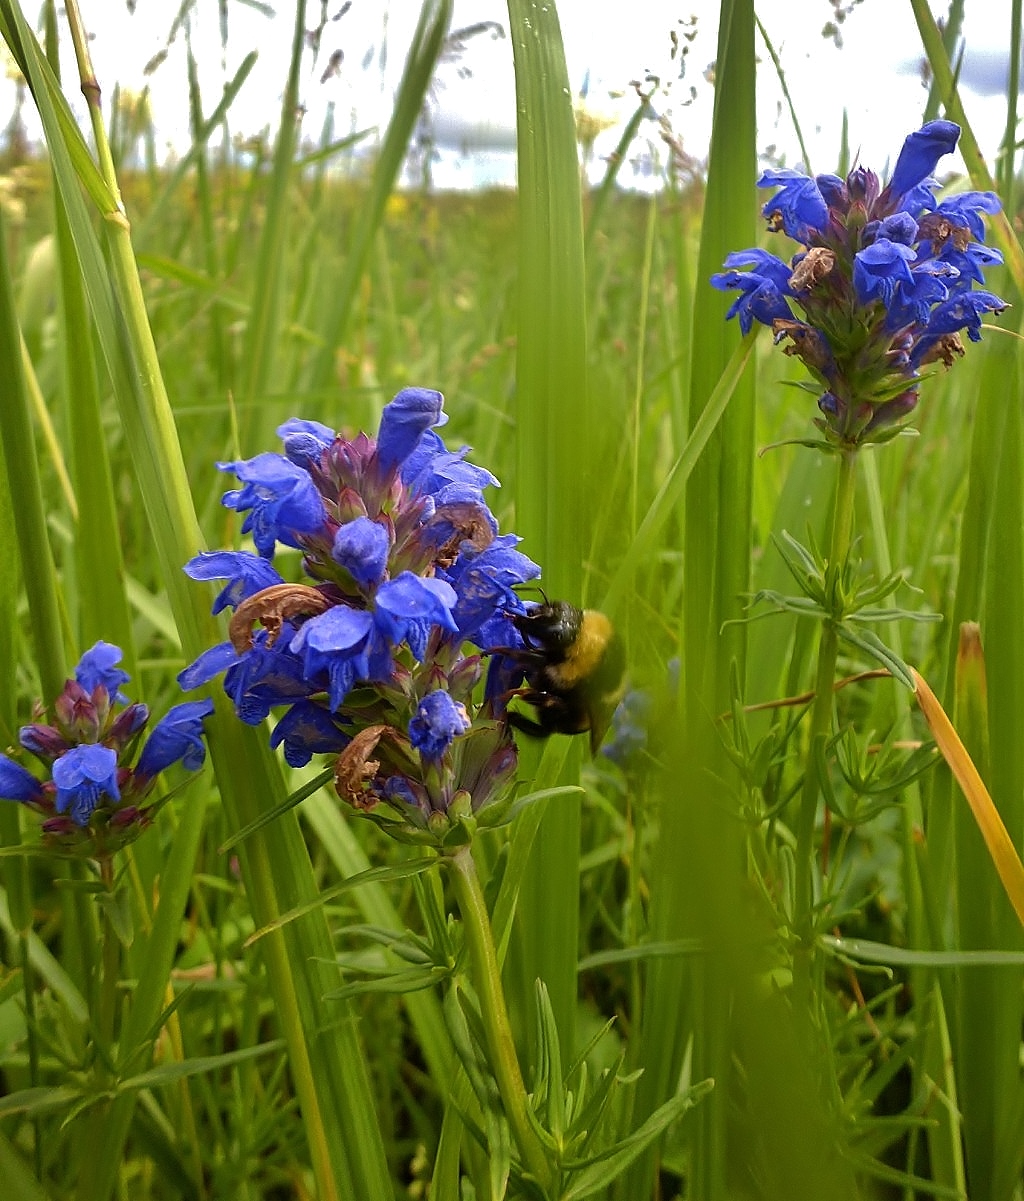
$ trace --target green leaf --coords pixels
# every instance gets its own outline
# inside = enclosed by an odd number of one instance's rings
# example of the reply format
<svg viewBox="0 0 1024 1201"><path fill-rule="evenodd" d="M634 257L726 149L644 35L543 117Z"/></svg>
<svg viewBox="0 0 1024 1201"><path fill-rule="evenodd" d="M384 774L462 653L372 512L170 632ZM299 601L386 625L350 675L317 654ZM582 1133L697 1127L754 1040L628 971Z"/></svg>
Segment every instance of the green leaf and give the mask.
<svg viewBox="0 0 1024 1201"><path fill-rule="evenodd" d="M591 970L599 967L666 957L671 958L699 954L703 952L704 948L698 939L678 939L669 941L642 943L632 946L594 953L580 960L578 967L579 972Z"/></svg>
<svg viewBox="0 0 1024 1201"><path fill-rule="evenodd" d="M938 951L903 948L868 940L840 938L829 935L820 935L818 942L831 953L853 960L890 966L955 967L976 967L1024 964L1024 951L986 950Z"/></svg>
<svg viewBox="0 0 1024 1201"><path fill-rule="evenodd" d="M268 934L319 908L347 892L364 884L383 883L410 878L437 867L437 860L430 858L407 860L398 864L370 869L351 877L323 892L312 901L288 911L256 931L246 941L246 947L251 945Z"/></svg>
<svg viewBox="0 0 1024 1201"><path fill-rule="evenodd" d="M218 1055L191 1058L164 1064L118 1082L117 1092L121 1094L168 1085L183 1079L218 1071L271 1054L282 1055L287 1048L284 1039L276 1039L267 1042Z"/></svg>
<svg viewBox="0 0 1024 1201"><path fill-rule="evenodd" d="M324 770L290 795L283 801L268 810L236 832L218 848L218 853L226 854L254 833L272 823L330 782L333 778L333 767Z"/></svg>
<svg viewBox="0 0 1024 1201"><path fill-rule="evenodd" d="M427 969L414 969L404 972L390 972L382 977L354 981L338 989L329 991L324 994L324 1000L339 1000L359 995L380 993L401 995L423 990L443 982L451 976L451 969L444 967L431 967Z"/></svg>
<svg viewBox="0 0 1024 1201"><path fill-rule="evenodd" d="M644 1123L595 1161L574 1175L568 1188L561 1194L565 1201L577 1201L593 1195L610 1184L655 1140L675 1121L712 1091L715 1082L708 1080L695 1085L661 1105Z"/></svg>
<svg viewBox="0 0 1024 1201"><path fill-rule="evenodd" d="M877 662L887 669L895 678L913 692L915 685L910 669L896 654L883 644L880 639L869 630L859 630L855 627L847 624L837 623L835 627L837 635L841 640L861 651L868 659Z"/></svg>

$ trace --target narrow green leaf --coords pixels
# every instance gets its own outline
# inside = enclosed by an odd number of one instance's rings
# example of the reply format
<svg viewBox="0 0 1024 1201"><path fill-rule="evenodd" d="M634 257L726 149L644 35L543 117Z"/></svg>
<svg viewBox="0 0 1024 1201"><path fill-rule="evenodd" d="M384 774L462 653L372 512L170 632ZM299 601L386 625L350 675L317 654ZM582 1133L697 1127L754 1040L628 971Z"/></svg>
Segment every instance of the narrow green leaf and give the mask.
<svg viewBox="0 0 1024 1201"><path fill-rule="evenodd" d="M326 904L354 888L373 883L380 884L408 878L438 868L438 861L432 857L411 860L388 866L370 869L348 878L340 884L323 891L315 900L286 912L274 921L256 931L245 942L247 948L269 933ZM318 778L315 791L324 782Z"/></svg>
<svg viewBox="0 0 1024 1201"><path fill-rule="evenodd" d="M712 1091L715 1082L708 1079L692 1087L661 1105L651 1116L598 1161L579 1172L563 1195L565 1201L581 1201L605 1188L622 1174L636 1158L674 1122Z"/></svg>
<svg viewBox="0 0 1024 1201"><path fill-rule="evenodd" d="M250 1047L216 1055L192 1058L164 1064L118 1082L118 1093L136 1092L140 1090L164 1086L183 1079L215 1072L271 1054L282 1054L286 1046L284 1039L276 1039Z"/></svg>

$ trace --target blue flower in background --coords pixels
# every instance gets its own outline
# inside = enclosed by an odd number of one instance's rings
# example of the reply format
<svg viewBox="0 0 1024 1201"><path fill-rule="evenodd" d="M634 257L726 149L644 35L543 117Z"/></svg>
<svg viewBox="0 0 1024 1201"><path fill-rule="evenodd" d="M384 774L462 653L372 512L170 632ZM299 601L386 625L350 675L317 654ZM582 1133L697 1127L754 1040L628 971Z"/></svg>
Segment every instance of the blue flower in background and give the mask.
<svg viewBox="0 0 1024 1201"><path fill-rule="evenodd" d="M898 433L917 405L918 369L936 361L949 366L963 353L962 332L977 342L983 316L1008 307L996 294L973 286L983 284L986 270L1003 262L999 251L984 245L984 216L998 213L1001 204L993 193L971 191L936 202L937 181L931 176L941 158L955 148L961 130L953 122L931 121L906 139L887 187L882 188L874 172L858 166L844 179L831 175L809 176L793 169L766 170L758 185L778 189L762 208L771 231L783 231L802 246L789 264L757 248L732 253L711 281L715 288L739 292L726 317L737 317L745 335L756 321L772 328L777 342L789 338L788 352L800 358L822 387L817 423L830 447L846 448L886 440Z"/></svg>
<svg viewBox="0 0 1024 1201"><path fill-rule="evenodd" d="M116 666L122 659L123 653L119 647L101 640L83 654L75 670L75 680L90 696L98 686L104 688L111 702L126 704L128 699L119 691L120 685L129 681L130 677L124 670Z"/></svg>
<svg viewBox="0 0 1024 1201"><path fill-rule="evenodd" d="M56 790L55 811L59 814L69 812L73 821L80 826L85 826L102 797L113 803L121 801L121 795L117 782L117 753L108 747L92 744L87 744L71 748L53 763L52 777Z"/></svg>
<svg viewBox="0 0 1024 1201"><path fill-rule="evenodd" d="M149 710L141 703L129 704L118 688L131 678L118 666L123 652L111 643L97 642L82 658L53 705L53 725L37 722L21 727L18 742L44 768L41 779L7 756L0 754L0 799L22 802L43 815L43 839L48 846L66 853L104 859L134 839L151 821L167 797L147 802L157 776L179 761L188 771L197 771L204 761L203 721L214 711L211 700L185 702L171 708L152 730L136 759L139 740L149 721ZM117 713L113 709L114 703L127 706Z"/></svg>

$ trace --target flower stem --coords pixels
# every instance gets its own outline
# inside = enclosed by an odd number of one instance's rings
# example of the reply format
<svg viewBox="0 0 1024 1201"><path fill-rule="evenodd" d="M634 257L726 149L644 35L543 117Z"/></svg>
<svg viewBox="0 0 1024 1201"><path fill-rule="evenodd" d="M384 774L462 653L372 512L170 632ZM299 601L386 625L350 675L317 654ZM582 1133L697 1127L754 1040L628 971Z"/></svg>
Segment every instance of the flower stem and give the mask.
<svg viewBox="0 0 1024 1201"><path fill-rule="evenodd" d="M831 726L834 685L838 652L838 636L834 617L830 616L824 620L819 646L807 759L798 815L794 927L800 939L809 940L812 924L814 859L813 854L814 826L822 783L819 772ZM842 570L850 548L855 489L856 450L847 450L840 456L829 553L826 568L826 587L834 601Z"/></svg>
<svg viewBox="0 0 1024 1201"><path fill-rule="evenodd" d="M530 1121L526 1089L517 1057L503 992L500 973L489 916L470 847L464 845L448 857L454 892L462 919L466 944L469 950L472 980L477 993L492 1068L505 1111L525 1167L547 1191L552 1179L551 1166L542 1143Z"/></svg>
<svg viewBox="0 0 1024 1201"><path fill-rule="evenodd" d="M110 912L105 906L101 914L102 950L98 1019L97 1026L100 1038L105 1042L107 1054L113 1056L113 1044L116 1037L117 989L120 978L121 958L121 946ZM99 861L100 877L106 891L107 905L115 905L113 864L108 856Z"/></svg>

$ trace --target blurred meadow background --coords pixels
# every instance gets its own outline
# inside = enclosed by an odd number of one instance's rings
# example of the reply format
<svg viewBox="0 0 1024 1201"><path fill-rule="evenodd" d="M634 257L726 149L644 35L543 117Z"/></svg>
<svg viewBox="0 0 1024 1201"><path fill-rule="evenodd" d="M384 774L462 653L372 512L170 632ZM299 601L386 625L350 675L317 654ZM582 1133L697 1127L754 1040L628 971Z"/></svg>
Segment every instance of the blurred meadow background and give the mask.
<svg viewBox="0 0 1024 1201"><path fill-rule="evenodd" d="M837 692L810 855L798 831L819 621L770 601L795 589L779 546L829 543L835 458L804 446L818 412L800 363L724 318L730 299L707 284L731 251L765 242L760 170L800 161L756 126L759 89L785 89L785 68L749 0L722 0L712 71L710 143L695 150L684 135L686 22L662 30L675 76L624 81L626 116L609 153L601 110L570 87L555 2L509 0L504 27L515 63L518 190L436 187L436 77L494 31L453 28L451 0L423 0L388 122L374 134L300 122L305 86L345 66L322 40L332 9L297 0L276 123L261 137L234 138L252 59L244 58L222 94L204 93L190 24L213 10L184 0L166 20L184 41L190 143L168 158L146 97L100 77L87 119L90 5L0 1L0 28L21 104L0 146L0 524L0 739L7 749L97 638L123 647L129 694L159 712L181 698L175 675L224 633L209 590L181 572L198 550L246 545L214 464L279 449L275 429L291 416L373 434L386 401L410 384L445 393L445 440L502 480L489 505L541 568L546 594L604 609L625 641L634 708L612 730L612 754L587 755L583 738L520 742L523 790L579 783L474 841L516 1046L543 1144L563 1167L544 1187L524 1175L480 1033L450 1001L470 971L445 876L404 872L421 851L391 841L350 812L327 784L259 827L324 766L292 770L218 698L207 765L107 871L38 852L38 822L22 805L0 803L0 1179L6 1200L129 1198L606 1198L613 1201L1024 1199L1024 1081L1021 1076L1024 936L986 843L908 688L892 678L858 678ZM958 90L965 8L909 1L924 82L905 128L893 123L881 174L921 122L943 115L962 126L961 159L937 168L943 189L996 189L1005 214L988 236L1006 258L985 284L1012 305L953 368L929 367L909 435L859 454L853 543L866 572L905 574L894 604L935 620L878 619L877 636L928 681L959 729L1017 852L1024 850L1024 446L1021 417L1018 97L1022 3L1010 4L1001 145L984 159L972 134L971 96ZM888 5L801 4L800 21L873 23L883 39ZM839 126L831 161L814 152L814 170L847 173L857 151ZM879 665L844 642L838 675L847 680ZM818 118L782 107L787 142ZM238 3L221 0L216 13L225 39ZM981 641L960 652L962 624L976 623Z"/></svg>

